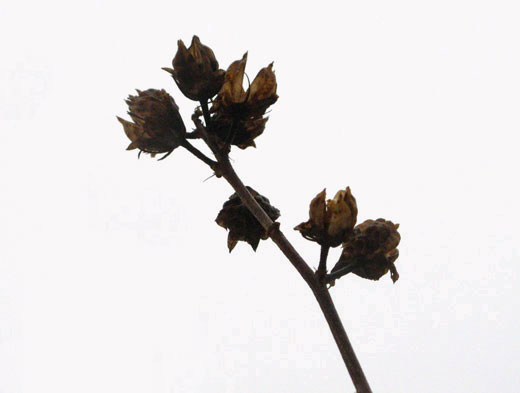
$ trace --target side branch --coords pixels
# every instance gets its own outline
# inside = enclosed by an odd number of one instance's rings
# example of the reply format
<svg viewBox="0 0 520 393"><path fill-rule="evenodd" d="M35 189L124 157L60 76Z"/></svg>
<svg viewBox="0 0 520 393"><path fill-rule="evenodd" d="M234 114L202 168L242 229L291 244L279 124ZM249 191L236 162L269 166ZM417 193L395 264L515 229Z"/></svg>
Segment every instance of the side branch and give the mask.
<svg viewBox="0 0 520 393"><path fill-rule="evenodd" d="M361 265L357 264L358 263L353 263L340 269L332 273L326 275L325 280L328 284L335 280L349 273L350 273L358 267Z"/></svg>
<svg viewBox="0 0 520 393"><path fill-rule="evenodd" d="M186 140L180 145L183 147L195 156L208 165L211 169L216 170L217 166L217 162L211 159Z"/></svg>

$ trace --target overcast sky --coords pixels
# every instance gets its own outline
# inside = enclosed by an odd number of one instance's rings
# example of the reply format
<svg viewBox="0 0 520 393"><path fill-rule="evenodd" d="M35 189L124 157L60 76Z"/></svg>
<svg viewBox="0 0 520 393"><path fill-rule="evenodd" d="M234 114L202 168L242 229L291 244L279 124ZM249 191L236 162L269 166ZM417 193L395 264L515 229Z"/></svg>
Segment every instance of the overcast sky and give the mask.
<svg viewBox="0 0 520 393"><path fill-rule="evenodd" d="M282 229L312 267L316 267L320 249L291 229L308 218L308 202L326 186L329 196L349 185L358 202L360 220L383 217L401 224L400 256L396 264L401 277L395 286L387 275L377 282L346 276L331 291L370 384L376 393L517 393L520 382L520 327L518 138L520 95L519 3L515 1L321 1L317 2L167 1L3 1L0 7L0 180L0 393L90 393L279 392L283 393L354 392L353 387L317 303L299 275L271 242L262 241L256 254L243 242L229 256L226 245L227 232L213 221L232 190L222 179L208 178L212 172L184 151L176 151L162 162L124 150L129 143L115 115L127 117L124 99L136 89L165 88L176 100L189 128L194 103L183 97L162 67L170 66L179 38L188 44L194 33L213 49L223 69L249 51L247 73L252 77L273 60L280 99L272 108L265 133L257 139L257 149L233 150L231 156L243 181L265 195L281 212ZM339 248L329 254L332 264L339 258Z"/></svg>

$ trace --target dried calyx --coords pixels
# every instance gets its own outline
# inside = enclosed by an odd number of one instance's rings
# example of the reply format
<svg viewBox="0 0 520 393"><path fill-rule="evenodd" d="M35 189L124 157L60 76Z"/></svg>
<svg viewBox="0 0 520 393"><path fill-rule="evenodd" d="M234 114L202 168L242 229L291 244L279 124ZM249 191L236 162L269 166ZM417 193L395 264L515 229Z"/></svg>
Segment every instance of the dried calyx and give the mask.
<svg viewBox="0 0 520 393"><path fill-rule="evenodd" d="M210 48L202 44L197 36L193 36L191 44L189 48L186 47L182 40L178 40L178 50L172 62L173 68L162 68L171 74L174 80L183 94L191 100L200 101L206 100L216 95L221 88L224 81L224 70L218 69L219 65L213 52Z"/></svg>
<svg viewBox="0 0 520 393"><path fill-rule="evenodd" d="M179 113L179 109L172 97L164 90L149 89L144 91L137 90L138 96L130 95L126 101L129 107L128 113L134 122L130 122L118 117L118 120L122 123L125 132L131 142L127 149L128 150L138 149L142 152L149 153L153 157L159 153L170 153L183 142L186 132L185 126Z"/></svg>
<svg viewBox="0 0 520 393"><path fill-rule="evenodd" d="M380 218L376 220L368 220L356 226L353 234L343 245L343 250L339 260L332 270L331 274L342 271L351 272L363 278L373 280L377 280L390 271L393 282L397 281L399 277L394 264L399 254L397 247L400 241L400 235L397 230L400 225L384 219Z"/></svg>
<svg viewBox="0 0 520 393"><path fill-rule="evenodd" d="M247 90L244 90L243 85L247 60L247 52L241 60L237 60L230 65L225 74L225 80L211 108L212 118L212 130L219 138L223 144L234 145L244 149L250 146L255 147L254 139L263 133L268 118L264 116L268 108L277 101L278 97L276 93L277 85L272 63L267 67L261 69Z"/></svg>
<svg viewBox="0 0 520 393"><path fill-rule="evenodd" d="M256 250L261 239L266 240L269 236L263 227L242 202L238 194L234 193L224 204L216 219L217 224L225 228L229 231L228 238L228 246L230 253L236 245L238 241L245 241L250 244L253 250ZM270 204L269 200L250 187L247 187L250 193L274 222L280 215L279 210Z"/></svg>
<svg viewBox="0 0 520 393"><path fill-rule="evenodd" d="M334 199L326 201L326 189L321 192L311 201L309 211L309 220L298 225L294 229L300 231L303 237L309 240L314 241L323 246L336 247L348 239L356 222L358 210L355 198L352 196L350 188L348 186L345 190L341 190L336 193Z"/></svg>

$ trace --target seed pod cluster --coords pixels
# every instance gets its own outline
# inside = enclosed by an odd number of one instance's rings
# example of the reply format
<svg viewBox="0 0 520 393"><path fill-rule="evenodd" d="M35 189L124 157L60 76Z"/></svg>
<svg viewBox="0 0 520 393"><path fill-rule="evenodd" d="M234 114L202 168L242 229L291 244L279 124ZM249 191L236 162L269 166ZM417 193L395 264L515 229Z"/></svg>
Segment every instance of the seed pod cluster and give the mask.
<svg viewBox="0 0 520 393"><path fill-rule="evenodd" d="M261 69L246 91L243 87L247 57L247 53L239 60L232 62L226 71L219 68L219 64L212 49L201 43L199 37L193 36L190 46L186 47L182 40L178 40L178 49L172 61L172 68L162 68L170 74L181 92L188 98L201 103L202 108L210 99L211 105L206 117L206 130L212 140L224 153L229 152L232 144L243 149L251 146L255 147L255 139L263 133L268 119L265 115L268 108L278 100L277 85L272 63ZM118 117L123 125L125 132L132 142L128 149L138 148L143 152L149 153L153 156L158 153L169 153L182 142L186 132L174 101L164 90L149 89L143 92L138 91L139 96L130 96L127 101L134 124ZM203 113L197 108L194 115L196 120ZM191 133L190 138L201 138L201 133ZM169 128L173 129L175 138L165 131ZM165 105L161 106L151 102L154 100ZM136 107L146 108L145 113Z"/></svg>

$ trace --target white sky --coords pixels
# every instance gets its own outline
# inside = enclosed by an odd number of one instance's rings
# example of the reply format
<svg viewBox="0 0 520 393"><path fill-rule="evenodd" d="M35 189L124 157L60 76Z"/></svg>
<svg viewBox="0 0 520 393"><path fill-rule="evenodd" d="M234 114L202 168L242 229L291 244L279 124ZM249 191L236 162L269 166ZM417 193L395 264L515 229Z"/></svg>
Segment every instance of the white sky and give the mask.
<svg viewBox="0 0 520 393"><path fill-rule="evenodd" d="M179 37L188 43L194 33L214 49L223 69L249 49L249 76L274 60L280 99L273 107L265 134L257 139L257 148L231 153L240 176L281 210L282 229L313 267L320 251L290 228L307 219L308 201L326 186L330 195L349 184L358 202L360 220L382 217L401 223L402 239L397 267L402 278L394 285L386 275L379 283L346 276L331 290L374 393L517 392L520 383L518 202L520 195L517 172L520 92L519 6L517 1L430 1L210 2L108 1L69 2L3 1L0 6L0 153L0 393L74 393L294 392L305 393L354 391L319 308L305 284L272 243L262 241L256 254L243 242L228 256L225 231L213 222L221 206L232 191L222 180L207 180L209 170L182 150L159 162L124 150L129 142L115 116L126 116L125 97L135 89L164 88L176 98L188 125L194 104L181 96L169 75L159 68L170 65ZM339 250L332 251L331 263L338 258Z"/></svg>

